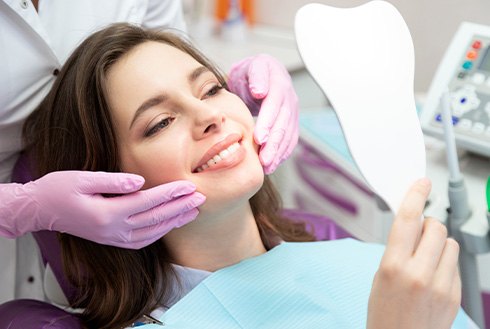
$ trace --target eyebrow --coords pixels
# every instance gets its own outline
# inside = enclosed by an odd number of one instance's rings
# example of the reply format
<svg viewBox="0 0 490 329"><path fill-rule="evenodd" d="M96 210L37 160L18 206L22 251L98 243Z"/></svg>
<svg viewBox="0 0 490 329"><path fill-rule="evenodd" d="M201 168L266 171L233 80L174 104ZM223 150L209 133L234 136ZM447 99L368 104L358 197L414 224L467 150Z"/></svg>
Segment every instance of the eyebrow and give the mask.
<svg viewBox="0 0 490 329"><path fill-rule="evenodd" d="M165 94L161 94L154 97L148 99L141 104L136 111L130 124L129 130L133 125L136 120L142 113L151 108L166 102L168 98ZM194 83L200 76L206 72L210 72L209 68L204 66L200 66L192 71L187 78L190 84Z"/></svg>
<svg viewBox="0 0 490 329"><path fill-rule="evenodd" d="M209 68L204 66L200 66L191 72L191 73L188 77L189 84L190 83L192 83L200 77L203 73L210 72L210 70Z"/></svg>

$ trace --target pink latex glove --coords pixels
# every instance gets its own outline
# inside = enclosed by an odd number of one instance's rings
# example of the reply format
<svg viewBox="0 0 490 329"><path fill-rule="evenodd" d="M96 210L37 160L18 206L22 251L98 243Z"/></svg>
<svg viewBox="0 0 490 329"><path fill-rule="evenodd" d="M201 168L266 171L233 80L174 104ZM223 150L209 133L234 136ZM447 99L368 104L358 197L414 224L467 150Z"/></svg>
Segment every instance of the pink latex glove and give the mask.
<svg viewBox="0 0 490 329"><path fill-rule="evenodd" d="M298 116L299 114L298 99L293 87L290 75L282 64L269 55L262 54L257 56L247 58L233 65L229 74L228 84L230 91L238 95L247 105L254 115L258 112L254 135L255 142L260 145L259 157L266 174L271 174L285 160L289 157L297 143L299 130Z"/></svg>
<svg viewBox="0 0 490 329"><path fill-rule="evenodd" d="M0 184L0 235L13 238L32 231L49 230L64 232L102 244L134 249L139 249L157 240L174 228L182 226L195 219L198 213L197 207L205 201L205 196L195 191L196 187L192 183L185 181L177 181L142 191L137 191L145 184L142 176L120 173L88 172L74 171L61 171L48 174L35 181L24 184ZM105 197L100 194L125 194L117 197Z"/></svg>

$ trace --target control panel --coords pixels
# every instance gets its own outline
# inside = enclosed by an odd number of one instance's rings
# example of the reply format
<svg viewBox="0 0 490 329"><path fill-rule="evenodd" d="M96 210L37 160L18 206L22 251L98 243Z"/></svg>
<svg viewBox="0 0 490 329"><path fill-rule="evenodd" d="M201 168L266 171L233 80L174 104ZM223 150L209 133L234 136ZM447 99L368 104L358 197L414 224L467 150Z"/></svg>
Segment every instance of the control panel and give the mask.
<svg viewBox="0 0 490 329"><path fill-rule="evenodd" d="M422 128L426 134L443 137L443 131L441 118L440 99L443 92L448 90L450 94L450 102L455 135L457 145L472 152L490 156L490 27L482 25L464 22L460 27L453 39L437 71L430 88L426 102L423 107L421 118Z"/></svg>

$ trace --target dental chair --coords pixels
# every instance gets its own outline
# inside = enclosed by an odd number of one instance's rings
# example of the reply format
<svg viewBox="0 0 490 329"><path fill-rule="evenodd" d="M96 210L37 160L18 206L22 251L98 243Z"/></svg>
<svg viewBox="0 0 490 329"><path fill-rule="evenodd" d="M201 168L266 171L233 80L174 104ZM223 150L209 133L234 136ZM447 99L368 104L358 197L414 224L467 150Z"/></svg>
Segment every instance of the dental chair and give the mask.
<svg viewBox="0 0 490 329"><path fill-rule="evenodd" d="M26 299L13 300L0 305L0 328L19 329L51 329L82 328L78 316L65 310L76 295L76 290L67 280L63 273L61 261L61 250L56 232L46 231L32 233L38 245L44 267L43 272L44 289L47 301L42 301ZM284 215L291 218L305 221L309 229L314 233L317 240L333 240L352 236L327 217L313 214L298 210L284 210ZM12 178L12 182L25 183L31 181L32 177L26 156L22 155L18 161L14 170ZM61 305L59 307L53 304Z"/></svg>

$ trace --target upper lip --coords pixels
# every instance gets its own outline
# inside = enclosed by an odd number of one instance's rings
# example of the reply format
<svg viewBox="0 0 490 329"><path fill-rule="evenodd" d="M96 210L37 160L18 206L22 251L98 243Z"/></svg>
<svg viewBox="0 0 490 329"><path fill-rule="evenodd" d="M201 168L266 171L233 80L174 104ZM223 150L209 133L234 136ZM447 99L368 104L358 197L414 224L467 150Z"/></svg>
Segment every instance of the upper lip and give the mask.
<svg viewBox="0 0 490 329"><path fill-rule="evenodd" d="M212 146L208 149L201 159L193 169L192 172L196 172L197 168L198 168L205 164L216 155L220 153L223 150L227 148L231 145L235 143L240 141L242 137L238 134L237 133L233 133L228 135L223 139Z"/></svg>

